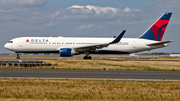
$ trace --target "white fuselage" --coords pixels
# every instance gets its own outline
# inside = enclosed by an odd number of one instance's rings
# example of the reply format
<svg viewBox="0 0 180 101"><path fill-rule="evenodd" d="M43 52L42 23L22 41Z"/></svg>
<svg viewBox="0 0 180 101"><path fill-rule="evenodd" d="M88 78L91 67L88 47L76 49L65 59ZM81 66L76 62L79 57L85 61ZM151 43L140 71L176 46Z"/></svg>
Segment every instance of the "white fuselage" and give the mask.
<svg viewBox="0 0 180 101"><path fill-rule="evenodd" d="M91 45L100 44L111 42L114 38L92 38L74 37L21 37L13 39L10 42L5 44L4 47L12 51L20 53L51 53L60 52L58 51L62 48L70 48L72 49L78 47ZM168 45L150 46L146 45L148 44L157 43L160 41L155 41L151 40L136 38L122 38L121 41L115 44L112 44L108 46L101 49L96 49L99 50L108 51L108 53L107 54L112 51L115 53L113 54L126 53L134 53L149 50L164 47ZM106 54L105 52L104 54Z"/></svg>
<svg viewBox="0 0 180 101"><path fill-rule="evenodd" d="M167 43L174 42L172 41L167 41L161 42L163 36L166 29L172 13L165 12L152 26L151 26L138 38L122 38L126 31L127 30L123 30L116 38L92 38L72 37L21 37L10 40L8 44L7 42L4 46L6 48L17 53L17 59L19 59L19 53L57 53L59 52L61 57L63 57L75 55L83 53L86 55L83 59L91 59L90 53L91 54L126 54L139 52L165 47L169 44Z"/></svg>

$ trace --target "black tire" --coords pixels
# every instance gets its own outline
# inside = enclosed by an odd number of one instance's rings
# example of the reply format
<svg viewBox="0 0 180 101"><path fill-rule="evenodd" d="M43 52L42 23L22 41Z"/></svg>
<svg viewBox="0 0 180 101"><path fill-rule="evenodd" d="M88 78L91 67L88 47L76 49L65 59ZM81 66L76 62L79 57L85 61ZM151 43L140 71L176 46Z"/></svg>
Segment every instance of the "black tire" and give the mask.
<svg viewBox="0 0 180 101"><path fill-rule="evenodd" d="M89 55L88 59L92 59L91 55L90 57Z"/></svg>
<svg viewBox="0 0 180 101"><path fill-rule="evenodd" d="M92 57L90 56L86 57L88 56L84 56L84 59L92 59Z"/></svg>
<svg viewBox="0 0 180 101"><path fill-rule="evenodd" d="M19 55L18 57L17 55L16 59L20 59Z"/></svg>
<svg viewBox="0 0 180 101"><path fill-rule="evenodd" d="M88 59L87 55L86 57L85 55L83 59Z"/></svg>

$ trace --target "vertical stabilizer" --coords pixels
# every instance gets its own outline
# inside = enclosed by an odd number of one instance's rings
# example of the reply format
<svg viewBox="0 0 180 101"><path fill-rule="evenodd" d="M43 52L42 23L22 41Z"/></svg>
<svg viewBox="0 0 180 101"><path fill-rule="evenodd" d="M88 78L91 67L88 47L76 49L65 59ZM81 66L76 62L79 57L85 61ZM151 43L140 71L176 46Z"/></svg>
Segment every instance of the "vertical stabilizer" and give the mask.
<svg viewBox="0 0 180 101"><path fill-rule="evenodd" d="M170 18L172 14L173 13L164 13L155 23L142 34L139 38L153 40L157 41L161 41L165 31L169 22Z"/></svg>

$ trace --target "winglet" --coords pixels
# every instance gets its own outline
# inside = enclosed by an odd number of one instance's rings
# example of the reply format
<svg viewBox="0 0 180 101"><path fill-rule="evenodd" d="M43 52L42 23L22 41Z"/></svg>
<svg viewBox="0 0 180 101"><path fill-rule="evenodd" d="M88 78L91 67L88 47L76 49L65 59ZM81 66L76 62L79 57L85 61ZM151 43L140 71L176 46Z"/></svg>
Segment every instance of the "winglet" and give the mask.
<svg viewBox="0 0 180 101"><path fill-rule="evenodd" d="M112 42L109 43L111 44L118 43L121 39L126 31L127 30L123 30Z"/></svg>

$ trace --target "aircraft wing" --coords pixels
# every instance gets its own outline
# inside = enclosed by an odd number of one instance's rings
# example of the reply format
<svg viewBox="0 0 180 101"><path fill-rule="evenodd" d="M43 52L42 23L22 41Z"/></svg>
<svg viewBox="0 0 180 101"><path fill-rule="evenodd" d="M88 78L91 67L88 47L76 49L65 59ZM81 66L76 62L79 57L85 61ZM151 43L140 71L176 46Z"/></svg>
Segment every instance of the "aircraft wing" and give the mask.
<svg viewBox="0 0 180 101"><path fill-rule="evenodd" d="M166 41L164 42L160 42L151 44L147 44L147 46L155 46L162 45L173 42L174 41Z"/></svg>
<svg viewBox="0 0 180 101"><path fill-rule="evenodd" d="M78 47L73 47L74 49L75 50L79 52L91 51L95 51L97 49L101 49L101 48L109 46L110 44L114 44L119 42L123 36L126 31L127 30L123 30L112 42L109 42L101 44L90 45Z"/></svg>

